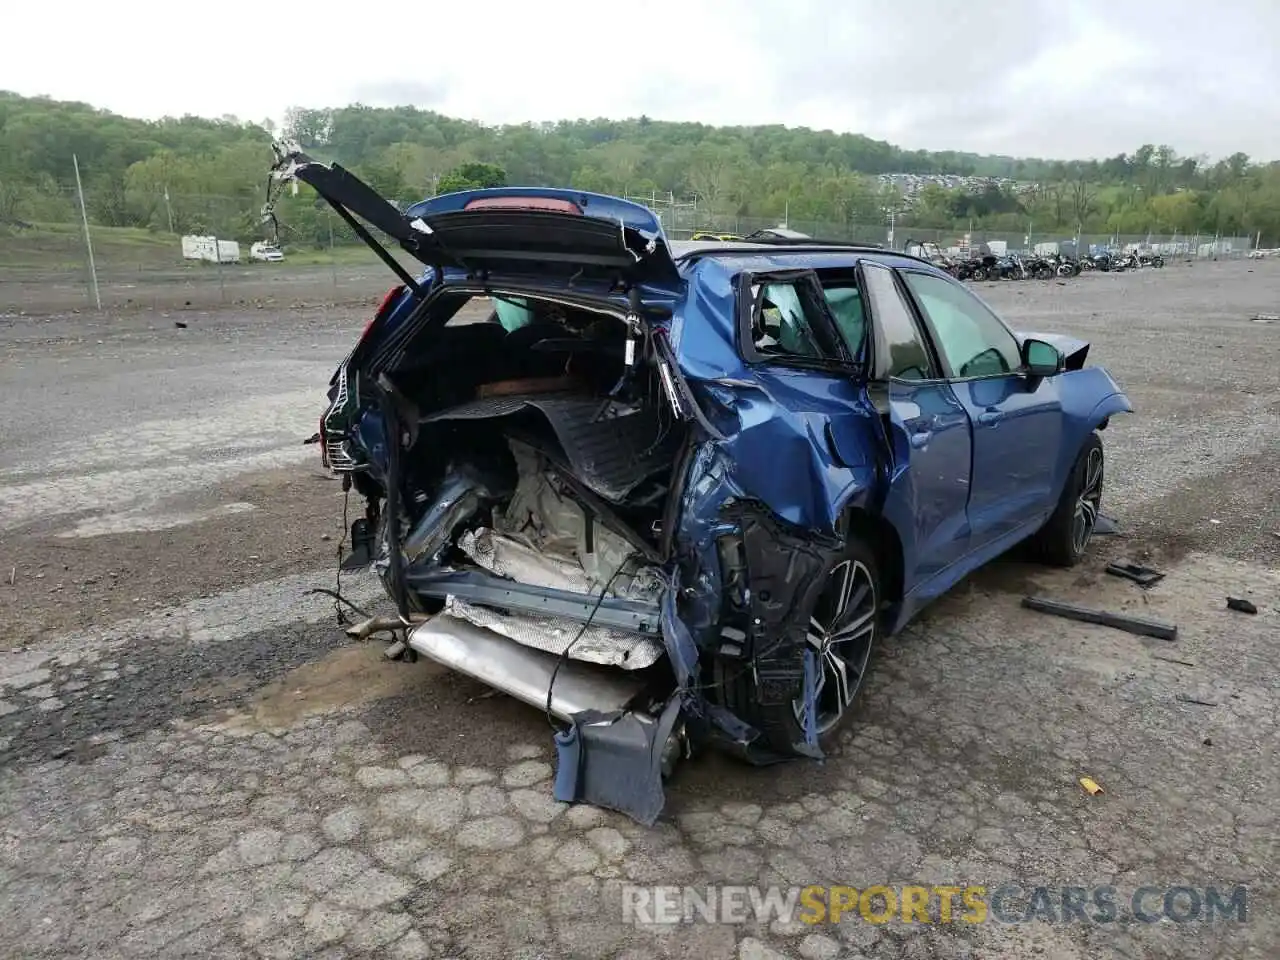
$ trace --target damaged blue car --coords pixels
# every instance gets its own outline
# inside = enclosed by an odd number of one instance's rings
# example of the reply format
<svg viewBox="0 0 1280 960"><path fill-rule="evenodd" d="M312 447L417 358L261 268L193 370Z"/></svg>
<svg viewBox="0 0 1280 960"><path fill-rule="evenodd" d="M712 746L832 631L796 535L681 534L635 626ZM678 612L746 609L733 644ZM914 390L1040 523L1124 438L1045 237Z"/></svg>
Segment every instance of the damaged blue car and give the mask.
<svg viewBox="0 0 1280 960"><path fill-rule="evenodd" d="M654 212L617 198L563 189L501 188L440 195L401 211L344 169L278 146L275 181L298 179L313 186L398 275L396 283L334 375L319 429L325 461L366 504L351 532L356 556L379 571L415 651L545 711L557 727L557 798L603 805L652 823L663 806L663 782L678 758L712 746L759 765L797 756L816 757L852 719L877 644L967 574L1025 540L1048 564L1075 565L1095 530L1105 474L1100 430L1132 405L1104 369L1085 365L1088 343L1061 336L1014 332L970 290L923 259L881 249L787 237L682 243L668 241ZM366 223L423 265L407 271Z"/></svg>

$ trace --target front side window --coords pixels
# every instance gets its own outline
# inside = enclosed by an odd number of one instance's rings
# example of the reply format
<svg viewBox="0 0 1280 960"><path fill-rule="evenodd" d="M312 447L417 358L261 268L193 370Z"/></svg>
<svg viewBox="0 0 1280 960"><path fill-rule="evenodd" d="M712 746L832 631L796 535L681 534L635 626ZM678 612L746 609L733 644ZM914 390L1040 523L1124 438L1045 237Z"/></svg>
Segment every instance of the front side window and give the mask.
<svg viewBox="0 0 1280 960"><path fill-rule="evenodd" d="M875 363L877 377L902 380L934 380L938 375L909 306L900 292L890 268L870 262L863 262L863 276L876 324Z"/></svg>
<svg viewBox="0 0 1280 960"><path fill-rule="evenodd" d="M1021 365L1018 343L1011 333L985 305L957 283L937 276L904 270L902 275L933 330L934 339L953 376L963 378L994 376L1016 372Z"/></svg>

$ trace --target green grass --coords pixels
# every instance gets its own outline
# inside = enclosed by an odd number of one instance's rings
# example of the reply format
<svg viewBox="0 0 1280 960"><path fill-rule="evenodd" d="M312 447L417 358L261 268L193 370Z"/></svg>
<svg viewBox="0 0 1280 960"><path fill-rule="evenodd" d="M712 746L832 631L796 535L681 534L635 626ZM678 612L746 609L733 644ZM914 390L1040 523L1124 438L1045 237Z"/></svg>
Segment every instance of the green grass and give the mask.
<svg viewBox="0 0 1280 960"><path fill-rule="evenodd" d="M23 229L8 227L0 228L0 265L11 268L64 270L82 269L86 263L83 228L75 224L34 224L31 228ZM176 238L136 228L108 228L91 226L90 232L93 242L95 259L102 264L173 266L181 263L180 244Z"/></svg>
<svg viewBox="0 0 1280 960"><path fill-rule="evenodd" d="M86 268L87 260L82 227L78 224L35 223L29 228L0 227L0 270L11 269L30 271L78 271ZM104 227L90 224L90 234L96 263L100 270L192 267L199 269L203 264L183 260L179 236L138 228ZM327 249L284 246L285 264L303 266L362 266L380 263L372 252L363 243L335 247L332 253ZM242 264L269 269L279 264L259 264L249 259L250 242L241 242Z"/></svg>

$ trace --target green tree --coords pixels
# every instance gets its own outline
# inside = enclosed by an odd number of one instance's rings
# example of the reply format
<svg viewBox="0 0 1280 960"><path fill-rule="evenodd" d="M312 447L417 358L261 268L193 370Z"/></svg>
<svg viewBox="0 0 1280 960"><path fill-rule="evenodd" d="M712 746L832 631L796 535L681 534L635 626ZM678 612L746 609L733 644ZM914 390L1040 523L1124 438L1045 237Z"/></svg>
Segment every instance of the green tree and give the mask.
<svg viewBox="0 0 1280 960"><path fill-rule="evenodd" d="M500 187L508 185L505 169L494 164L479 162L468 162L460 165L442 176L437 186L437 193L447 193L481 188Z"/></svg>

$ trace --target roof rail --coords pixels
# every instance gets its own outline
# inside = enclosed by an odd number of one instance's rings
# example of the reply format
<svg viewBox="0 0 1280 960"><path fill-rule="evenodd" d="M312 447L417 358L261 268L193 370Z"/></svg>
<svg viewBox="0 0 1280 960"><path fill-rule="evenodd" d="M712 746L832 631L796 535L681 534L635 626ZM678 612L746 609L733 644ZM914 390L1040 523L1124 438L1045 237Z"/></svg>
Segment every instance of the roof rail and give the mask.
<svg viewBox="0 0 1280 960"><path fill-rule="evenodd" d="M829 247L855 249L884 250L884 245L875 243L838 240L831 240L809 237L793 237L759 236L753 235L743 239L748 243L774 246Z"/></svg>

